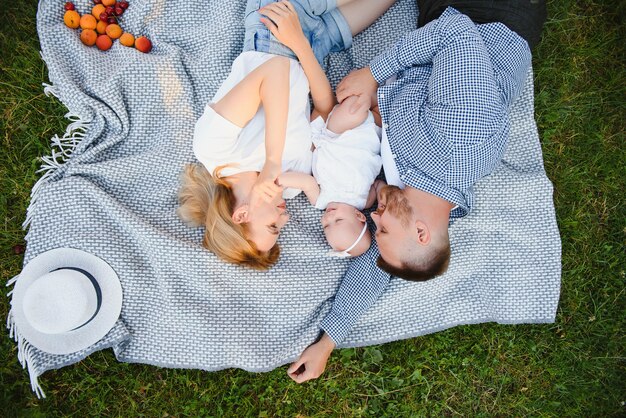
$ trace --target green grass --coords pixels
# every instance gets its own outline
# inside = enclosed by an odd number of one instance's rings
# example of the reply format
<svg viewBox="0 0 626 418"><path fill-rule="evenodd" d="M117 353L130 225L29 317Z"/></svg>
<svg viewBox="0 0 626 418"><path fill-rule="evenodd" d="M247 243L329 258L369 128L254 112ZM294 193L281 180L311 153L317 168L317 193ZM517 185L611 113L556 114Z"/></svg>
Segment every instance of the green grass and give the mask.
<svg viewBox="0 0 626 418"><path fill-rule="evenodd" d="M625 259L626 214L624 200L626 155L625 148L626 92L624 3L605 1L551 0L548 20L543 41L535 52L536 110L547 172L555 187L555 203L563 244L562 292L556 324L508 326L491 324L464 326L418 338L378 346L336 351L322 379L299 387L286 378L285 367L262 375L233 370L211 373L118 363L110 351L96 353L78 364L44 374L41 380L48 399L38 401L30 389L28 375L17 362L16 348L5 330L0 338L0 414L4 416L285 416L593 416L626 416ZM22 255L13 255L13 246L23 244L25 232L21 228L41 156L49 153L49 137L65 132L64 108L55 98L43 96L42 82L47 82L47 70L40 58L35 26L36 1L0 1L0 144L0 219L0 274L5 281L21 271ZM2 286L0 318L5 318L9 307L6 287Z"/></svg>

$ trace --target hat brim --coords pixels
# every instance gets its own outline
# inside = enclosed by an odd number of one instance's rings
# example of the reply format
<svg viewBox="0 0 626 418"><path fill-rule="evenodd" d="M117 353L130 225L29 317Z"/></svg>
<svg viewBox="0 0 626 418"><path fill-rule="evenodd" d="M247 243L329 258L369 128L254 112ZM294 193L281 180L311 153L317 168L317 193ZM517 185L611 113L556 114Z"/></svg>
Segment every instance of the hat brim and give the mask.
<svg viewBox="0 0 626 418"><path fill-rule="evenodd" d="M70 354L86 348L96 343L110 331L121 314L122 300L122 288L117 274L111 266L99 257L81 250L70 248L58 248L40 254L34 258L25 266L16 282L11 300L15 325L18 332L23 337L34 347L51 354ZM60 267L76 267L87 271L93 275L101 289L102 295L102 304L99 311L93 319L82 327L61 334L45 334L32 327L26 318L23 308L24 296L28 287L42 276Z"/></svg>

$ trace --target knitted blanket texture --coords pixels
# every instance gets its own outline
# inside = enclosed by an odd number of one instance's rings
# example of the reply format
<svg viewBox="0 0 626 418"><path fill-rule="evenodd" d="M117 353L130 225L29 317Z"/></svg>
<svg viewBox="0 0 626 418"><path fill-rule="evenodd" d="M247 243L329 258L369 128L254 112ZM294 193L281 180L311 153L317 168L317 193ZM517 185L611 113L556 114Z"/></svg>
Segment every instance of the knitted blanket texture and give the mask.
<svg viewBox="0 0 626 418"><path fill-rule="evenodd" d="M292 361L318 336L319 324L329 310L349 261L325 256L328 250L319 222L320 213L301 195L287 203L292 218L280 235L281 256L277 266L264 273L224 263L201 246L203 229L187 227L176 215L179 174L186 163L195 162L192 149L193 125L229 71L231 63L242 50L245 1L167 0L132 0L122 20L123 29L136 35L147 35L155 46L148 55L115 42L109 52L83 46L76 31L63 24L63 0L41 0L37 18L42 54L48 67L51 84L44 87L68 108L71 122L64 136L52 138L52 154L43 158L42 179L35 185L25 224L28 229L25 263L40 253L58 247L71 247L90 252L107 261L119 275L124 294L121 316L114 328L94 346L70 355L50 355L31 346L20 335L9 312L8 324L18 344L18 357L30 374L33 390L43 397L37 378L46 371L74 363L97 350L112 347L118 361L146 363L166 367L217 370L234 367L252 371L268 371ZM458 325L493 321L506 324L553 322L560 292L561 250L552 197L552 185L544 172L541 148L534 118L533 76L530 70L524 91L511 109L511 136L501 167L475 185L475 206L470 215L451 224L452 259L446 275L420 284L393 278L386 292L353 329L342 347L370 345L427 334ZM355 38L352 49L329 56L326 67L333 87L353 68L362 67L405 33L416 28L417 12L414 0L399 0L383 17ZM81 14L89 12L91 0L74 1Z"/></svg>

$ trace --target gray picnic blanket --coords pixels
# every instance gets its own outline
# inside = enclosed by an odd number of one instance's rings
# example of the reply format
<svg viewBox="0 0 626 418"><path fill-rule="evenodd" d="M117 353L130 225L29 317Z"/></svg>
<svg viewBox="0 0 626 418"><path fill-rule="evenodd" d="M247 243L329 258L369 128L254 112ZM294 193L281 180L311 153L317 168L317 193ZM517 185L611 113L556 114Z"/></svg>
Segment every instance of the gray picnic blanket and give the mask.
<svg viewBox="0 0 626 418"><path fill-rule="evenodd" d="M18 358L29 371L33 389L42 395L37 379L43 372L77 362L96 350L112 347L119 361L145 363L167 367L215 370L234 367L252 371L267 371L294 360L318 335L318 325L329 310L349 261L326 257L327 247L319 223L320 213L301 196L287 203L292 218L280 237L281 259L269 272L253 271L221 262L201 246L202 229L189 228L176 217L178 177L183 165L194 161L192 149L193 126L204 107L228 73L231 64L242 48L244 1L166 0L133 0L121 21L126 32L148 35L155 47L146 55L116 43L107 53L81 45L77 31L63 26L63 1L41 0L37 19L42 53L49 70L50 84L44 87L69 109L70 124L65 135L52 138L52 154L44 158L42 179L35 185L25 224L28 229L25 263L40 253L60 246L86 250L106 260L118 273L124 294L121 318L107 336L92 347L68 356L50 355L37 350L22 339L9 314L8 323L19 347ZM533 105L533 79L530 71L524 92L511 109L511 138L501 167L476 185L474 211L451 226L452 258L450 270L443 276L421 284L394 279L381 299L369 310L341 346L345 347L375 344L431 333L457 325L493 321L504 324L553 322L560 292L560 242L552 199L552 186L544 170ZM400 0L382 18L355 39L351 50L329 56L327 66L333 86L351 69L363 66L417 23L417 11L413 0ZM79 12L86 13L91 1L76 1Z"/></svg>

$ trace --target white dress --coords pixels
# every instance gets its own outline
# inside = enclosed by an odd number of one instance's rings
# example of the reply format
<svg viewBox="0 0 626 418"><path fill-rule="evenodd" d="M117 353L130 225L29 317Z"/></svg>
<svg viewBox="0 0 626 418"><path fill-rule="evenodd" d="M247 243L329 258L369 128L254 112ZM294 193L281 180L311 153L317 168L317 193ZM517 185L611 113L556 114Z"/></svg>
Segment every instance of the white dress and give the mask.
<svg viewBox="0 0 626 418"><path fill-rule="evenodd" d="M221 170L220 176L227 176L247 171L261 171L265 161L265 114L262 106L245 127L241 128L216 113L211 106L207 105L203 114L196 123L194 132L193 145L194 154L210 173L218 166L226 164L234 164ZM311 131L309 119L309 103L308 99L309 87L308 81L301 66L297 61L290 59L290 85L289 108L286 136L282 162L282 171L311 172ZM224 96L249 73L276 55L255 51L246 51L239 55L232 64L231 72L212 99L211 103L217 102ZM287 188L283 193L283 198L294 198L301 190Z"/></svg>
<svg viewBox="0 0 626 418"><path fill-rule="evenodd" d="M313 153L312 170L314 176L320 187L320 194L314 207L324 210L330 202L339 202L349 204L360 210L364 209L370 189L381 169L382 163L380 152L380 128L375 124L373 116L370 111L368 116L362 124L341 134L336 134L326 128L326 124L320 116L311 123L312 138L315 149Z"/></svg>

